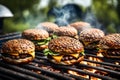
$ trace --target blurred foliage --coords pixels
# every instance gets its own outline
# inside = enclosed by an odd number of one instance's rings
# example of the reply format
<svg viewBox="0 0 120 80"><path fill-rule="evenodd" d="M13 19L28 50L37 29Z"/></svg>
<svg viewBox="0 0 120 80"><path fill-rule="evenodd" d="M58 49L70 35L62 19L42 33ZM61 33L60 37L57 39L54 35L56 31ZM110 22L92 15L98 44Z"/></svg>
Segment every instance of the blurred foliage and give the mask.
<svg viewBox="0 0 120 80"><path fill-rule="evenodd" d="M4 33L10 32L14 32L19 31L17 32L22 31L29 28L29 24L21 22L19 22L13 23L15 22L10 19L7 19L4 21L5 25L4 23L5 28L4 26L3 29Z"/></svg>
<svg viewBox="0 0 120 80"><path fill-rule="evenodd" d="M0 4L2 4L9 8L13 13L14 15L14 17L10 18L6 18L4 21L4 32L9 32L22 31L29 28L33 28L39 23L43 21L53 21L53 18L50 17L50 19L47 15L48 10L53 7L55 6L59 6L57 4L57 0L49 0L48 2L48 6L44 8L38 8L40 1L43 1L41 0L0 0ZM116 6L114 6L113 1L115 0L113 0L92 0L93 4L92 2L91 8L94 12L100 22L101 23L105 26L103 27L106 28L108 33L119 32L120 32L120 9L119 11L120 7L120 0L117 0L115 1L118 1L118 5ZM113 2L111 4L108 4L108 1L109 1Z"/></svg>
<svg viewBox="0 0 120 80"><path fill-rule="evenodd" d="M111 33L119 31L115 29L117 29L117 28L120 24L120 19L116 9L116 6L112 5L114 4L113 1L115 0L93 0L93 3L92 8L94 12L95 10L95 13L100 22L104 24L105 25L104 28L106 28L108 33ZM108 1L112 2L112 4L108 4Z"/></svg>
<svg viewBox="0 0 120 80"><path fill-rule="evenodd" d="M1 4L5 6L11 10L11 11L14 15L14 17L10 18L5 18L4 20L4 24L3 29L4 33L13 32L26 30L25 29L31 28L31 26L34 26L32 22L34 22L34 19L36 16L37 18L36 14L38 15L38 13L36 13L35 12L34 6L38 4L39 2L39 0L28 0L30 1L24 0L0 0L0 4ZM32 17L33 19L31 19Z"/></svg>
<svg viewBox="0 0 120 80"><path fill-rule="evenodd" d="M114 24L109 24L109 26L107 26L107 32L109 33L113 33L117 32L116 27L115 29Z"/></svg>

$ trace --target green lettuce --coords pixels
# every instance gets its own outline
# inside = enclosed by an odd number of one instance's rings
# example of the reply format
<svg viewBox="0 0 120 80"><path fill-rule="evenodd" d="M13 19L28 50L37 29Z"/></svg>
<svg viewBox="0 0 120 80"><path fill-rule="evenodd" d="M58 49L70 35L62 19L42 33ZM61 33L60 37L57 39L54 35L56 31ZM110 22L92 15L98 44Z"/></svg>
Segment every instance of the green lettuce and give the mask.
<svg viewBox="0 0 120 80"><path fill-rule="evenodd" d="M51 37L46 38L48 39L40 40L34 40L33 42L38 45L48 45L48 44L51 39Z"/></svg>
<svg viewBox="0 0 120 80"><path fill-rule="evenodd" d="M59 37L57 35L53 34L52 36L47 38L48 39L40 40L33 40L34 43L38 45L49 45L47 44L51 41L49 40Z"/></svg>
<svg viewBox="0 0 120 80"><path fill-rule="evenodd" d="M50 55L57 55L59 54L51 51L52 50L47 49L46 48L43 52L45 56Z"/></svg>
<svg viewBox="0 0 120 80"><path fill-rule="evenodd" d="M84 51L82 51L81 54L84 55L85 55Z"/></svg>

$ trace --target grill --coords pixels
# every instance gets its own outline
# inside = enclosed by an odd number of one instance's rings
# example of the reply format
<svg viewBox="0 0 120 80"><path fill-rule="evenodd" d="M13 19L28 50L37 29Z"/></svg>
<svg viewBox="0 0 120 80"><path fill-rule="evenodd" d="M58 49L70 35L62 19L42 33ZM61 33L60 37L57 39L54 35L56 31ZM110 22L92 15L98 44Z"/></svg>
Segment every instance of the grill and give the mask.
<svg viewBox="0 0 120 80"><path fill-rule="evenodd" d="M20 65L16 65L5 63L0 57L0 79L3 80L22 80L20 79L29 80L91 80L93 76L94 77L97 78L93 80L119 80L120 76L120 64L119 66L120 60L118 59L110 59L102 57L96 56L96 54L93 54L97 51L93 50L86 50L85 52L86 56L85 57L84 62L93 63L99 66L94 66L83 64L78 64L70 66L58 65L52 63L48 61L48 59L44 56L42 52L36 52L36 57L33 61L28 64ZM0 35L0 48L5 41L18 38L21 38L21 33L19 32L15 32L17 33L13 33L2 35ZM102 60L102 62L91 60L90 61L89 57L93 57ZM98 71L100 73L93 73L89 71L87 71L91 69L93 69ZM81 76L80 75L88 75L88 78ZM67 73L71 71L76 73L74 74ZM75 74L79 74L79 75L75 75ZM116 63L118 64L115 64Z"/></svg>

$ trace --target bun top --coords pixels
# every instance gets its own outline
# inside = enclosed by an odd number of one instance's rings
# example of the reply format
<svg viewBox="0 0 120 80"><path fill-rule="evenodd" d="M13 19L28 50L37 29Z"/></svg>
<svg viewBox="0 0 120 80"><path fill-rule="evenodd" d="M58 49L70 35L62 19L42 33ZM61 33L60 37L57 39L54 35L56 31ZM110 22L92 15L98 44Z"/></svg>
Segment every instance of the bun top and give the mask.
<svg viewBox="0 0 120 80"><path fill-rule="evenodd" d="M79 37L80 41L91 42L98 41L103 38L105 34L104 33L102 30L95 28L89 28L91 29L86 29L82 31L81 32L79 35Z"/></svg>
<svg viewBox="0 0 120 80"><path fill-rule="evenodd" d="M51 51L56 52L60 54L69 54L74 53L72 54L77 53L78 53L82 52L84 48L83 47L82 43L80 43L80 41L70 37L64 36L60 36L62 37L55 38L50 41L48 45L48 47Z"/></svg>
<svg viewBox="0 0 120 80"><path fill-rule="evenodd" d="M13 54L17 53L18 54L24 54L32 52L35 50L35 46L34 45L31 41L24 39L12 39L14 40L10 40L6 42L2 45L2 53L6 53L10 54L14 53Z"/></svg>
<svg viewBox="0 0 120 80"><path fill-rule="evenodd" d="M120 34L118 33L113 33L115 34L110 34L105 36L100 40L99 44L99 48L106 49L120 49Z"/></svg>
<svg viewBox="0 0 120 80"><path fill-rule="evenodd" d="M74 27L62 26L58 28L55 32L56 35L63 36L68 36L73 37L77 35L77 31Z"/></svg>
<svg viewBox="0 0 120 80"><path fill-rule="evenodd" d="M39 24L38 25L36 28L37 29L43 29L49 32L50 33L52 33L57 30L55 29L58 29L58 25L54 23L50 22L43 22Z"/></svg>
<svg viewBox="0 0 120 80"><path fill-rule="evenodd" d="M75 28L80 32L85 29L90 28L91 28L91 25L89 23L80 21L81 22L75 22L70 24L70 26L74 27Z"/></svg>
<svg viewBox="0 0 120 80"><path fill-rule="evenodd" d="M29 29L24 31L23 30L22 37L30 40L41 40L45 39L49 37L49 33L47 31L38 29Z"/></svg>

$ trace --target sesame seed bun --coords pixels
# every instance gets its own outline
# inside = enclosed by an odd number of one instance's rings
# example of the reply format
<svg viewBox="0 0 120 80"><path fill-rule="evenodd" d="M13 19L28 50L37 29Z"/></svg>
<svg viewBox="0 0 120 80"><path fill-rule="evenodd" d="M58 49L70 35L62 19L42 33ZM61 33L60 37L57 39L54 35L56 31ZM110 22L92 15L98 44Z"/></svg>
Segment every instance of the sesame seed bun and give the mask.
<svg viewBox="0 0 120 80"><path fill-rule="evenodd" d="M37 29L43 29L47 31L51 36L53 32L54 33L56 30L57 28L58 30L58 25L54 23L50 22L43 22L39 24L38 24L36 28Z"/></svg>
<svg viewBox="0 0 120 80"><path fill-rule="evenodd" d="M54 52L58 52L60 54L65 54L63 53L67 54L78 53L82 51L83 51L83 46L81 42L80 44L80 41L70 37L65 36L61 36L63 37L60 37L53 39L49 42L48 48L52 51Z"/></svg>
<svg viewBox="0 0 120 80"><path fill-rule="evenodd" d="M3 53L14 53L15 52L20 54L24 54L34 51L35 50L34 46L35 47L33 43L31 41L24 39L12 39L14 40L10 40L8 41L3 44L2 49Z"/></svg>
<svg viewBox="0 0 120 80"><path fill-rule="evenodd" d="M75 28L66 26L62 26L58 28L54 33L59 36L67 36L75 38L77 35L77 30Z"/></svg>
<svg viewBox="0 0 120 80"><path fill-rule="evenodd" d="M28 29L22 32L22 37L30 40L42 40L48 38L49 36L48 32L44 30L36 29Z"/></svg>
<svg viewBox="0 0 120 80"><path fill-rule="evenodd" d="M83 30L86 29L91 28L91 25L89 23L80 21L79 22L75 22L70 24L70 26L74 27L75 28L76 28L79 33Z"/></svg>
<svg viewBox="0 0 120 80"><path fill-rule="evenodd" d="M120 49L120 34L118 33L113 33L115 34L110 34L105 36L100 40L99 44L99 48L100 48L103 49L101 48L106 49Z"/></svg>

